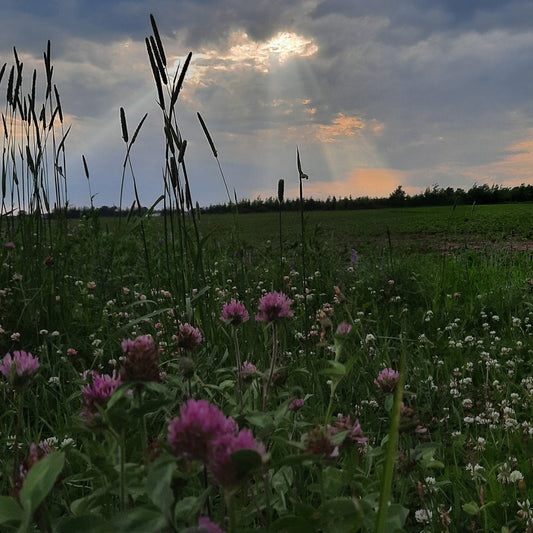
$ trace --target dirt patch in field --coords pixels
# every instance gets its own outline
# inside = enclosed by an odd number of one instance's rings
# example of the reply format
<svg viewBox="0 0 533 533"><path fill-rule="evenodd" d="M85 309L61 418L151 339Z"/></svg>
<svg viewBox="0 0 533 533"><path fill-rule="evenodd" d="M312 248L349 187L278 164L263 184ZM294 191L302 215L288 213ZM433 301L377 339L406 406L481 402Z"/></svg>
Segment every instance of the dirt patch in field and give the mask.
<svg viewBox="0 0 533 533"><path fill-rule="evenodd" d="M488 240L483 236L469 236L463 240L459 241L447 241L435 235L421 235L415 236L411 235L401 239L394 239L398 245L405 245L409 243L411 248L419 252L438 252L452 255L465 250L469 250L477 252L494 252L503 251L511 253L518 252L526 252L533 253L533 240L525 239L511 239L503 241L494 241Z"/></svg>

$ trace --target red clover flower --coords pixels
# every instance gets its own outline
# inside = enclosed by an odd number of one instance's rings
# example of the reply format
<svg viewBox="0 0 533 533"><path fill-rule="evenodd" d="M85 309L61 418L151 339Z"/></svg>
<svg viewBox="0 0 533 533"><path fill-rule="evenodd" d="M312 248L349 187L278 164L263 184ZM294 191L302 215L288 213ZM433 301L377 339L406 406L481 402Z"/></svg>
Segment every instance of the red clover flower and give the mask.
<svg viewBox="0 0 533 533"><path fill-rule="evenodd" d="M231 459L231 454L238 450L249 449L257 451L260 455L264 455L265 450L262 444L256 442L251 431L245 428L239 431L238 425L231 417L227 417L214 405L204 400L197 400L191 399L180 407L180 415L169 422L168 431L168 440L173 453L177 456L182 456L189 460L200 460L208 466L214 476L216 482L225 487L233 486L240 480L239 473Z"/></svg>
<svg viewBox="0 0 533 533"><path fill-rule="evenodd" d="M293 317L293 313L290 309L292 302L284 293L275 291L265 295L260 299L258 309L259 311L255 318L257 321L270 323L279 321L282 318L288 318Z"/></svg>
<svg viewBox="0 0 533 533"><path fill-rule="evenodd" d="M159 355L153 339L151 335L145 335L136 337L134 340L126 339L122 342L122 346L125 356L120 369L120 378L122 382L140 381L147 382L153 381L158 382L160 381L158 362Z"/></svg>
<svg viewBox="0 0 533 533"><path fill-rule="evenodd" d="M168 429L168 440L175 455L182 456L190 460L198 459L207 462L213 443L216 439L225 433L228 423L226 418L218 408L205 400L196 400L192 399L180 407L180 416L170 421Z"/></svg>
<svg viewBox="0 0 533 533"><path fill-rule="evenodd" d="M107 401L115 390L121 385L121 379L115 375L114 371L112 375L100 375L94 372L86 374L92 377L91 383L82 388L82 403L85 410L80 415L87 421L91 421L94 415L98 414L98 407L104 406Z"/></svg>
<svg viewBox="0 0 533 533"><path fill-rule="evenodd" d="M336 335L341 336L348 336L352 328L352 326L348 323L344 321L339 324L336 330Z"/></svg>
<svg viewBox="0 0 533 533"><path fill-rule="evenodd" d="M188 351L191 351L202 342L202 336L198 328L196 328L189 324L185 323L180 325L178 331L178 335L174 336L174 339L177 343L178 347Z"/></svg>
<svg viewBox="0 0 533 533"><path fill-rule="evenodd" d="M26 353L25 351L14 351L12 356L9 352L5 355L0 366L0 371L8 381L14 385L26 383L35 373L39 367L39 360L30 353Z"/></svg>
<svg viewBox="0 0 533 533"><path fill-rule="evenodd" d="M389 393L394 391L399 377L399 373L391 368L386 368L381 370L378 375L374 382L383 392Z"/></svg>
<svg viewBox="0 0 533 533"><path fill-rule="evenodd" d="M233 462L230 455L239 450L249 449L257 452L262 456L266 453L263 445L255 441L253 434L249 429L244 428L237 432L238 428L235 423L235 430L222 435L214 442L212 454L209 463L209 467L213 475L216 482L223 487L231 487L236 485L241 479L241 475Z"/></svg>
<svg viewBox="0 0 533 533"><path fill-rule="evenodd" d="M244 305L240 302L232 298L230 303L225 303L223 307L220 319L222 321L226 324L230 324L233 326L237 326L249 320L249 314Z"/></svg>

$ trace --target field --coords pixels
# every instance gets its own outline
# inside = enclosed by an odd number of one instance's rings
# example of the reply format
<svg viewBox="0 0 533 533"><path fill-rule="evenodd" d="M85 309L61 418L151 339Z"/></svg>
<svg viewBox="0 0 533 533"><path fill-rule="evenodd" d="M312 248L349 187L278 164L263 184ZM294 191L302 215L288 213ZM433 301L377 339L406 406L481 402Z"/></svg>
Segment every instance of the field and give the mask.
<svg viewBox="0 0 533 533"><path fill-rule="evenodd" d="M533 272L533 205L527 204L331 212L284 213L282 188L278 186L278 214L200 215L195 208L184 160L186 148L175 110L191 54L171 77L168 72L161 37L151 16L153 34L146 42L166 142L160 196L149 210L143 209L130 156L144 117L131 134L123 107L119 113L125 154L118 212L123 206L122 189L132 188L136 197L127 217L104 219L92 208L79 220L69 219L65 149L68 130L52 75L49 43L44 55L45 83L23 82L23 66L14 48L15 64L0 68L7 89L3 118L0 221L0 449L0 531L5 532L103 533L214 532L307 532L533 531ZM198 116L214 158L218 153L203 119ZM294 178L306 183L298 153ZM90 174L83 157L90 191Z"/></svg>
<svg viewBox="0 0 533 533"><path fill-rule="evenodd" d="M532 494L533 453L532 296L533 280L529 247L533 206L521 205L404 209L304 214L303 240L299 213L228 215L116 219L46 220L30 216L3 220L0 316L2 353L27 352L38 358L38 368L29 358L25 367L3 363L1 441L0 516L2 531L181 531L198 524L227 531L530 531L533 526ZM233 298L242 303L243 307L225 307ZM288 296L272 299L273 290Z"/></svg>

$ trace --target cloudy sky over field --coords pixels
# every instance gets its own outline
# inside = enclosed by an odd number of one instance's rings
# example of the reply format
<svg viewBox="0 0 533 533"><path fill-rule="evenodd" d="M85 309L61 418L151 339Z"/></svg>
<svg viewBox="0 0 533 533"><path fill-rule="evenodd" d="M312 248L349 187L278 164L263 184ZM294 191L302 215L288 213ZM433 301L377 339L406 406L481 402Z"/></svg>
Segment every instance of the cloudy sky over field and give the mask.
<svg viewBox="0 0 533 533"><path fill-rule="evenodd" d="M74 205L89 205L89 194L80 156L86 155L96 205L118 205L124 150L118 110L124 106L131 131L146 112L148 116L131 153L142 202L147 205L162 193L162 169L164 162L161 113L143 39L152 33L148 14L153 13L158 24L171 71L192 51L192 63L177 107L183 136L188 140L187 162L193 198L203 206L228 200L218 169L195 115L200 112L210 128L229 187L241 198L276 196L278 178L284 178L287 196L297 196L296 146L300 151L303 167L311 179L305 183L306 196L387 196L399 184L412 194L434 185L470 188L474 182L512 186L533 181L533 1L527 0L189 0L30 0L2 0L0 8L3 22L0 34L1 63L13 64L13 45L17 50L29 85L33 68L44 78L42 55L50 38L55 81L60 94L66 123L73 126L67 139L69 196ZM126 200L132 200L131 179L126 178ZM0 88L3 100L7 81L5 75Z"/></svg>

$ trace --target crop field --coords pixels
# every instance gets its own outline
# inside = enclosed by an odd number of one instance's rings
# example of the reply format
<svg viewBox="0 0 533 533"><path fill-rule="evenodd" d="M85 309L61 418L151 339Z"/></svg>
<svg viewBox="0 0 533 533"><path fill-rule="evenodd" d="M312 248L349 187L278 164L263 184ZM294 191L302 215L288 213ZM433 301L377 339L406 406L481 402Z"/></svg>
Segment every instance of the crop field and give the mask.
<svg viewBox="0 0 533 533"><path fill-rule="evenodd" d="M22 66L17 55L9 73L3 121L0 246L0 532L106 533L226 532L528 532L533 532L533 204L481 205L333 212L283 212L283 196L278 194L279 213L199 215L194 207L184 162L185 146L174 110L191 55L174 77L166 76L160 37L152 17L154 36L146 41L162 114L166 154L160 197L150 210L143 210L129 154L143 121L130 136L124 110L119 110L125 149L123 182L133 183L136 199L127 217L100 218L94 208L78 220L69 219L63 119L57 89L53 86L49 46L44 55L46 80L42 113L35 90L22 97ZM201 122L215 157L213 141Z"/></svg>

